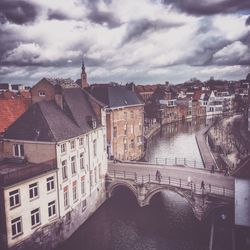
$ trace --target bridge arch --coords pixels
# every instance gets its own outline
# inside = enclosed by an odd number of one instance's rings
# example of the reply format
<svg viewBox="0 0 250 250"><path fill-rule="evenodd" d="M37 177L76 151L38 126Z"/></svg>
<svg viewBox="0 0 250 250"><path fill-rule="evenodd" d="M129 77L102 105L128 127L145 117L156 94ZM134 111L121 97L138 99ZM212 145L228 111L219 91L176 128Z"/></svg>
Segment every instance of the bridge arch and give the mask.
<svg viewBox="0 0 250 250"><path fill-rule="evenodd" d="M138 194L137 189L133 186L134 185L125 181L124 182L118 181L120 182L113 182L108 186L107 190L108 198L112 197L114 193L115 190L120 187L124 187L128 189L134 196L138 204L139 204L138 199Z"/></svg>

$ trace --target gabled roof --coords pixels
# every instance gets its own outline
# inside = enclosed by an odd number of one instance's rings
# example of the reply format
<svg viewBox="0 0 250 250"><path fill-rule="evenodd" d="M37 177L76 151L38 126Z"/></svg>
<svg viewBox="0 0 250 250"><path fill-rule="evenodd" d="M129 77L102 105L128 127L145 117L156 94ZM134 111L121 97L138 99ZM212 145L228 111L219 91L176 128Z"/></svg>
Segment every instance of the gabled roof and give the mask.
<svg viewBox="0 0 250 250"><path fill-rule="evenodd" d="M142 105L143 103L138 97L136 93L128 89L127 87L119 85L110 85L104 84L106 85L94 85L90 86L87 90L97 99L108 106L110 108L122 107L127 106Z"/></svg>
<svg viewBox="0 0 250 250"><path fill-rule="evenodd" d="M34 141L55 142L65 140L78 136L93 129L90 121L94 119L96 120L96 125L100 127L100 123L96 118L95 114L88 100L87 94L81 88L67 88L63 89L64 107L63 111L54 101L44 101L33 104L16 122L9 127L4 135L4 138L9 139Z"/></svg>
<svg viewBox="0 0 250 250"><path fill-rule="evenodd" d="M76 136L80 133L80 128L70 120L56 104L52 101L47 102L43 101L38 103L33 104L16 122L9 127L4 135L4 138L20 140L37 141L56 142L68 138Z"/></svg>

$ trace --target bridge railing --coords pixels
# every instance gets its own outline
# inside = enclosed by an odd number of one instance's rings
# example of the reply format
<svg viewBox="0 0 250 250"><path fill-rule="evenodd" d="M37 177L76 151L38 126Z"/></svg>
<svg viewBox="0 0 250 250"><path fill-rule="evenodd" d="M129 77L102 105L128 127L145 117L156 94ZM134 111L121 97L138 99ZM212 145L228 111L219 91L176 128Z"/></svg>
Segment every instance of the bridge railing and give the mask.
<svg viewBox="0 0 250 250"><path fill-rule="evenodd" d="M157 157L154 162L152 161L149 163L155 163L157 165L161 165L174 166L178 165L191 167L198 168L204 168L204 165L202 161L193 160L185 158L177 158L179 157L171 158L161 158Z"/></svg>
<svg viewBox="0 0 250 250"><path fill-rule="evenodd" d="M194 181L188 182L188 181L181 178L176 178L169 176L165 176L157 177L154 175L149 174L147 175L139 175L135 172L123 171L112 170L114 171L110 171L109 176L112 178L117 179L128 180L136 182L138 184L144 184L148 183L152 184L167 185L174 187L183 188L181 189L189 190L194 193L197 194L212 194L227 197L233 198L234 196L234 190L228 189L223 186L220 186L212 185L208 183L204 183L204 187L202 187L201 183L193 182Z"/></svg>

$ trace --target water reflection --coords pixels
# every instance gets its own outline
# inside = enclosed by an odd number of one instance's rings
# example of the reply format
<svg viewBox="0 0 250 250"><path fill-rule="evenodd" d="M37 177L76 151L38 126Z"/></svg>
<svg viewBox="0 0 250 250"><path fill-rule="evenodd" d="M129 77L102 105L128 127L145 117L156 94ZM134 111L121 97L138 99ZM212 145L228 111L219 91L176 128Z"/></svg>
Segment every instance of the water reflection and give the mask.
<svg viewBox="0 0 250 250"><path fill-rule="evenodd" d="M174 159L175 157L180 158L185 158L190 161L194 161L198 162L202 165L202 161L196 141L195 137L195 133L201 129L209 122L205 118L202 118L191 121L187 121L170 124L163 127L162 131L158 133L158 134L148 141L148 142L145 160L154 162L156 158L165 158Z"/></svg>

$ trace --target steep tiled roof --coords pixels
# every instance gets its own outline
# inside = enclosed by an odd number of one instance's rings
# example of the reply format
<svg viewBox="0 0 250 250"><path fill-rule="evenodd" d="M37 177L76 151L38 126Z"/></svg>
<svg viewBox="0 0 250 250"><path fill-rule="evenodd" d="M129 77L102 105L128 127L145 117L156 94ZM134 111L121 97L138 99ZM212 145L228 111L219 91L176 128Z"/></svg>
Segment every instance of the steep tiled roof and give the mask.
<svg viewBox="0 0 250 250"><path fill-rule="evenodd" d="M30 102L29 100L25 100L21 98L13 97L15 98L0 98L0 133L3 133L12 123L16 121L16 119L22 115L28 108L30 104Z"/></svg>
<svg viewBox="0 0 250 250"><path fill-rule="evenodd" d="M137 85L135 86L136 90L140 93L141 92L154 92L160 84L154 84L150 85Z"/></svg>
<svg viewBox="0 0 250 250"><path fill-rule="evenodd" d="M67 88L63 90L64 104L64 111L53 101L44 101L33 104L16 122L9 127L4 135L4 138L33 141L37 141L56 142L78 136L92 129L92 127L89 121L91 117L97 119L87 99L87 94L83 92L81 88ZM98 126L100 123L96 120Z"/></svg>
<svg viewBox="0 0 250 250"><path fill-rule="evenodd" d="M138 98L138 97L136 93L128 89L127 87L118 85L110 85L104 84L106 85L95 85L88 88L88 91L97 99L108 106L110 108L120 107L134 105L140 105L144 103Z"/></svg>

